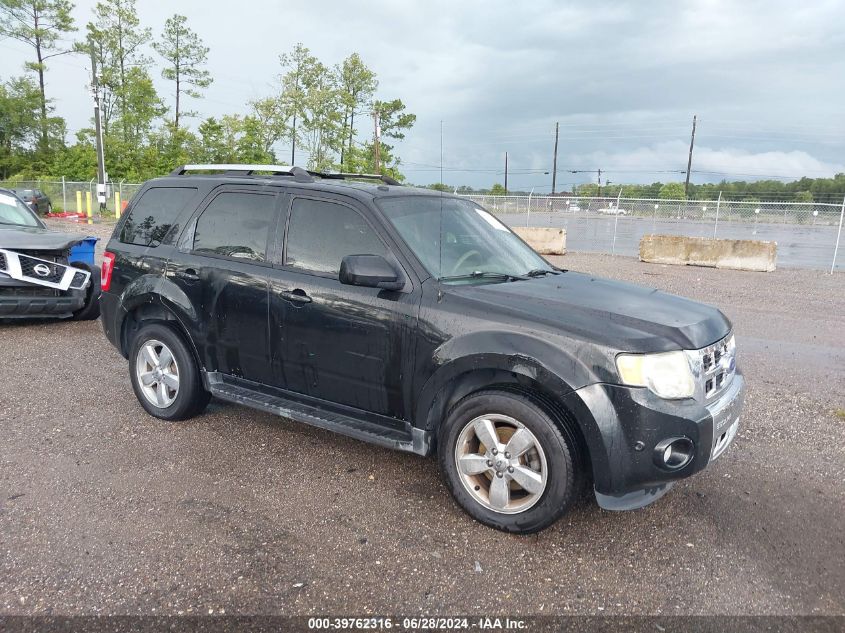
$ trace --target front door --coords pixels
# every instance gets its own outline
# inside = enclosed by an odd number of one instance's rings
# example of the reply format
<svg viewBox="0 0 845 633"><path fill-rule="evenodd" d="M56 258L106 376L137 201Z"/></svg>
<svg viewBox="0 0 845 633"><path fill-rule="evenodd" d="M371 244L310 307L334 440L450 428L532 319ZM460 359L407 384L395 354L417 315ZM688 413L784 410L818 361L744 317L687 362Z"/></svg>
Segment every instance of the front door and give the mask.
<svg viewBox="0 0 845 633"><path fill-rule="evenodd" d="M293 195L290 207L282 264L272 285L271 300L283 314L279 330L274 333L274 344L280 350L277 356L278 381L289 390L326 401L400 419L407 419L402 384L409 377L414 350L412 333L416 326L420 294L410 279L402 291L394 291L345 285L338 281L340 262L346 254L378 254L391 259L398 265L384 236L379 234L365 217L366 210L340 198L318 198Z"/></svg>
<svg viewBox="0 0 845 633"><path fill-rule="evenodd" d="M196 338L205 369L265 384L272 384L274 374L270 358L269 331L269 284L272 268L268 258L279 212L277 194L235 189L224 189L215 194L188 227L185 239L180 240L181 255L168 265L168 276L183 289L196 313L199 334Z"/></svg>

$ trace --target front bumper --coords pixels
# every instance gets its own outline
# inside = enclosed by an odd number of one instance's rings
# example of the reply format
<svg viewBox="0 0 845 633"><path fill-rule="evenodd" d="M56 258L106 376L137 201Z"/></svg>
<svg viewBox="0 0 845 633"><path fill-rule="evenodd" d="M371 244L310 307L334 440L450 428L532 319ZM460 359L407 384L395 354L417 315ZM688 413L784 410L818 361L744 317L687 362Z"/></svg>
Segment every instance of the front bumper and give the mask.
<svg viewBox="0 0 845 633"><path fill-rule="evenodd" d="M596 499L601 507L611 510L635 509L649 504L663 496L676 481L701 471L726 450L736 435L745 393L745 383L742 374L736 372L730 385L720 397L711 403L703 404L693 399L674 401L661 399L646 389L606 384L596 384L577 390L572 397L580 398L581 406L591 413L595 427L585 434L593 467ZM668 438L686 438L693 443L692 459L683 467L673 470L666 467L656 456L655 447Z"/></svg>
<svg viewBox="0 0 845 633"><path fill-rule="evenodd" d="M68 291L56 296L18 295L8 295L0 294L0 318L35 318L39 317L58 318L68 317L83 307L85 303L85 291Z"/></svg>

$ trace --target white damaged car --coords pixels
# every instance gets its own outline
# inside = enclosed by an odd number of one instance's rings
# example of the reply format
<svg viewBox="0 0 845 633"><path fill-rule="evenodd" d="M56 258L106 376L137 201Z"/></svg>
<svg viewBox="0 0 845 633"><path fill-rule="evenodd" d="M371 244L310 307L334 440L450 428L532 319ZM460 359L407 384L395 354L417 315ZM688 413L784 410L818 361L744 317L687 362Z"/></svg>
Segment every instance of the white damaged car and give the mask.
<svg viewBox="0 0 845 633"><path fill-rule="evenodd" d="M99 276L93 268L93 262L70 261L72 249L86 240L84 235L51 231L14 192L0 188L0 319L45 317L84 320L96 319L100 314L99 303L100 289Z"/></svg>

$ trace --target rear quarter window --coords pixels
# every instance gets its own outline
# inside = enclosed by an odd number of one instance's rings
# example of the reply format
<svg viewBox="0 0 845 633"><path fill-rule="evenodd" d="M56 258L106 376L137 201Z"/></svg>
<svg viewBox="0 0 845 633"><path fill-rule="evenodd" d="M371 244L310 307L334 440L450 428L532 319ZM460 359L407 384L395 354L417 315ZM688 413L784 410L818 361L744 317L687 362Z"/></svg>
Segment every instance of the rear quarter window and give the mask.
<svg viewBox="0 0 845 633"><path fill-rule="evenodd" d="M193 199L197 192L197 188L179 187L154 187L145 191L137 201L133 203L129 214L121 230L120 239L122 243L133 244L145 246L157 246L162 243L174 227L180 213L186 205Z"/></svg>

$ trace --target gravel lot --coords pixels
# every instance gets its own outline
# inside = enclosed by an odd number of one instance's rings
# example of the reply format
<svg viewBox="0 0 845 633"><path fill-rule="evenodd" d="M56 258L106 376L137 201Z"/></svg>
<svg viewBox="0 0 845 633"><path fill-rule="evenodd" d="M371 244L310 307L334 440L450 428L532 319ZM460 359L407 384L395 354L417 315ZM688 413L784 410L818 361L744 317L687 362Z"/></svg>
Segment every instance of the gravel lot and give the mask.
<svg viewBox="0 0 845 633"><path fill-rule="evenodd" d="M637 282L719 305L735 323L741 364L749 381L746 409L736 444L708 470L682 482L661 501L641 511L614 514L585 503L539 536L507 536L473 522L451 501L432 460L386 450L241 407L215 402L199 419L170 425L147 416L136 402L129 383L127 364L107 342L98 323L35 322L0 325L0 421L0 614L310 614L314 613L399 614L844 614L845 603L845 275L788 269L766 274L643 264L631 258L570 254L555 262L571 269ZM111 227L71 225L71 229L106 237Z"/></svg>

